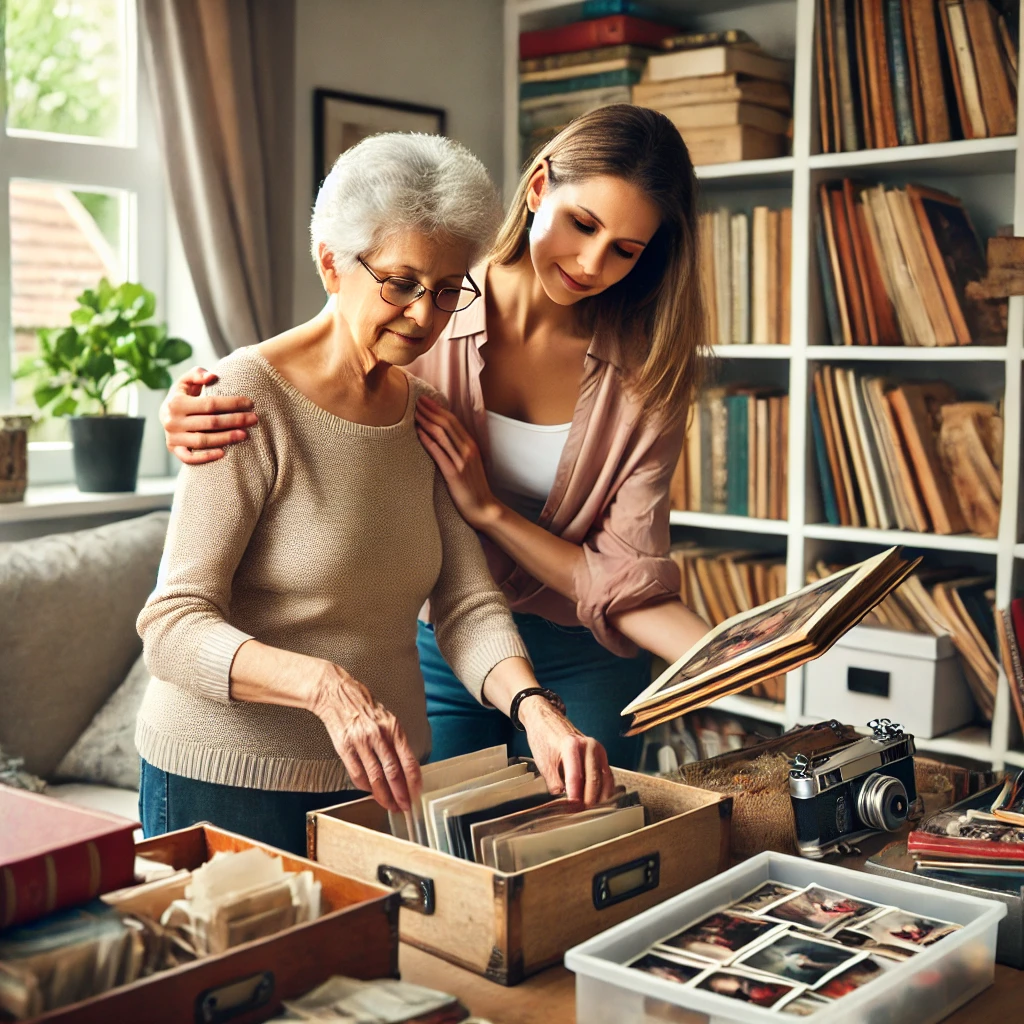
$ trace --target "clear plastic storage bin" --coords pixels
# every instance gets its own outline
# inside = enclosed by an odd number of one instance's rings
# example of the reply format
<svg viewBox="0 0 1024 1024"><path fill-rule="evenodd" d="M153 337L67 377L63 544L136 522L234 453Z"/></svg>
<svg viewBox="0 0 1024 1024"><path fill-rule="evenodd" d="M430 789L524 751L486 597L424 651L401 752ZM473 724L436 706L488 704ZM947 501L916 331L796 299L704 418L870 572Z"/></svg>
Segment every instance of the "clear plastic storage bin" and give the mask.
<svg viewBox="0 0 1024 1024"><path fill-rule="evenodd" d="M750 1024L793 1019L776 1011L735 1002L724 996L683 986L624 966L656 941L687 926L770 880L800 887L815 883L873 902L895 906L917 914L960 924L962 928L886 971L880 978L841 998L808 1019L833 1024L935 1024L993 983L997 927L1007 910L1001 903L900 882L833 865L767 851L570 949L564 962L576 975L577 1020L583 1024L653 1024L657 1021L684 1021L688 1024Z"/></svg>

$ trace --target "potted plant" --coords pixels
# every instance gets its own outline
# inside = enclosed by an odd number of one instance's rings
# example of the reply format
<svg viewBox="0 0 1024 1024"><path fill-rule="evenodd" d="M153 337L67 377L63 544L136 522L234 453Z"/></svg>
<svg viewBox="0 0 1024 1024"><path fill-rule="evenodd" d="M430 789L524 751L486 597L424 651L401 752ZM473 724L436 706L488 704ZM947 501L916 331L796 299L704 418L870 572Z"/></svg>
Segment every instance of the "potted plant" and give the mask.
<svg viewBox="0 0 1024 1024"><path fill-rule="evenodd" d="M169 336L165 325L150 322L156 310L155 294L140 284L128 282L115 287L104 277L95 289L87 289L77 297L78 306L70 315L70 327L39 330L40 354L25 361L16 376L35 378L34 399L38 406L54 416L69 416L77 487L84 492L135 491L145 419L111 412L113 398L127 386L140 383L151 389L166 389L173 383L168 368L190 357L192 345Z"/></svg>

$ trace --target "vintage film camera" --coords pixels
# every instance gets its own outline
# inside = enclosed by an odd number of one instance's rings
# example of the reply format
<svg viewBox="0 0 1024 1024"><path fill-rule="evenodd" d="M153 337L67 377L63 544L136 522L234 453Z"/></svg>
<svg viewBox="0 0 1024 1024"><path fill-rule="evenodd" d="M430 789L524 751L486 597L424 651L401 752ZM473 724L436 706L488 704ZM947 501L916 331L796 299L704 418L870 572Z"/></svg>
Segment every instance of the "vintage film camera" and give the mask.
<svg viewBox="0 0 1024 1024"><path fill-rule="evenodd" d="M877 719L867 723L874 733L831 753L810 759L798 754L793 760L789 779L799 852L806 857L818 859L857 839L876 832L898 830L906 820L910 804L916 799L913 755L915 748L912 735L904 735L901 726L886 719Z"/></svg>

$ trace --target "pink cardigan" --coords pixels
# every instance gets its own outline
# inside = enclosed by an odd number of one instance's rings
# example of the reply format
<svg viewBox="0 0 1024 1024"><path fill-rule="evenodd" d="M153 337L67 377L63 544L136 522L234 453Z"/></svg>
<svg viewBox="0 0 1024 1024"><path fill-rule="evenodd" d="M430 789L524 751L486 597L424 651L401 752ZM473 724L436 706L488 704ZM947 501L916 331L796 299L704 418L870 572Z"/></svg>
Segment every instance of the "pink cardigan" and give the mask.
<svg viewBox="0 0 1024 1024"><path fill-rule="evenodd" d="M616 340L594 337L586 355L585 368L568 438L539 525L569 542L581 545L585 556L575 576L576 603L536 580L488 538L481 537L489 568L514 611L534 614L565 626L586 625L606 648L622 656L634 656L638 647L612 626L607 617L679 595L679 567L667 556L670 544L668 486L680 453L684 431L682 422L667 428L653 416L638 424L638 407L624 386L623 361ZM453 411L479 443L486 467L490 463L487 423L480 378L484 363L481 351L487 340L484 296L453 317L436 345L407 368L445 395ZM486 275L482 267L473 277L484 291Z"/></svg>

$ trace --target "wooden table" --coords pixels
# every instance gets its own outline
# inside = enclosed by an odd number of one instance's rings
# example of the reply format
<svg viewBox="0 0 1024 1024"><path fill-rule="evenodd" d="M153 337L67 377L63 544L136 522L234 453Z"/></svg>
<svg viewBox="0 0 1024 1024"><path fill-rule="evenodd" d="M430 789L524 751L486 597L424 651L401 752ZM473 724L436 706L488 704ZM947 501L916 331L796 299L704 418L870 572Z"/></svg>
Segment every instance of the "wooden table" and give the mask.
<svg viewBox="0 0 1024 1024"><path fill-rule="evenodd" d="M575 976L563 966L552 967L513 987L501 986L429 954L401 943L399 963L403 979L457 995L473 1014L498 1024L575 1024ZM945 1024L1014 1024L1024 1018L1024 972L996 964L994 985L945 1020ZM888 835L863 842L860 854L844 858L839 862L849 867L860 868L865 860L894 837Z"/></svg>

